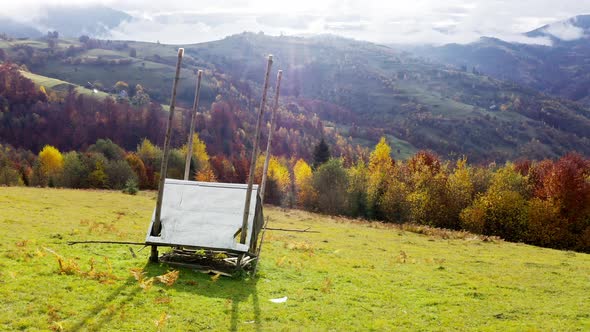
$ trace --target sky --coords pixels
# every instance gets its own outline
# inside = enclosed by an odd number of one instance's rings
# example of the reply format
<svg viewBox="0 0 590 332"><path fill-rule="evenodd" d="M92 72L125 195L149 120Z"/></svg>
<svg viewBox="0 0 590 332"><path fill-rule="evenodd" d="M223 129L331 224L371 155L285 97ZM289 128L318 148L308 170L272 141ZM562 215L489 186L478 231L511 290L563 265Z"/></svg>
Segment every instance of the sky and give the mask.
<svg viewBox="0 0 590 332"><path fill-rule="evenodd" d="M151 41L160 41L164 43L190 43L214 40L244 31L263 32L273 35L337 34L347 37L381 43L425 43L442 44L452 42L465 43L477 40L481 36L497 37L505 40L532 43L548 43L544 38L526 38L520 33L532 30L541 26L582 14L590 14L590 0L420 0L402 1L396 0L382 1L360 0L292 0L288 1L252 0L218 0L214 1L186 0L163 1L147 0L26 0L13 1L2 0L2 13L25 20L32 20L39 15L43 15L42 6L54 4L73 6L100 4L124 11L135 18L112 30L111 38ZM570 38L578 37L580 32L567 25L553 27L555 34Z"/></svg>

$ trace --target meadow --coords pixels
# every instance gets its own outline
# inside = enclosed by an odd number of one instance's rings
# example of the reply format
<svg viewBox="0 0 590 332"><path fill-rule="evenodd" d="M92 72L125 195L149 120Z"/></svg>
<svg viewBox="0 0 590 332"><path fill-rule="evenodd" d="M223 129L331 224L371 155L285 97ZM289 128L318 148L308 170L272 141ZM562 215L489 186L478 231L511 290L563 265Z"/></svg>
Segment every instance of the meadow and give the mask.
<svg viewBox="0 0 590 332"><path fill-rule="evenodd" d="M483 331L514 330L522 331L555 330L581 331L590 329L590 255L542 248L459 232L453 232L416 226L401 227L319 215L296 210L286 210L267 206L265 212L272 227L305 229L309 227L318 233L294 233L270 231L266 234L257 277L230 278L178 268L178 279L162 277L172 270L164 264L148 264L149 249L138 246L95 244L68 245L67 241L90 240L143 241L155 202L154 192L140 192L136 197L109 191L0 187L0 225L3 236L0 251L0 331L27 330L199 331L204 330L276 331L287 330L479 330ZM274 303L269 300L288 297L285 303ZM155 276L152 284L146 281Z"/></svg>

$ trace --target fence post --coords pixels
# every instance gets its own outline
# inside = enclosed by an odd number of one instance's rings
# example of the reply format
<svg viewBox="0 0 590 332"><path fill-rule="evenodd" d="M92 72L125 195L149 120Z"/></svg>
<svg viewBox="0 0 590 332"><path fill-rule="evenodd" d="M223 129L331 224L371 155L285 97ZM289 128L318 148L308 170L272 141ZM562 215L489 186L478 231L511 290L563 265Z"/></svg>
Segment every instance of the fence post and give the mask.
<svg viewBox="0 0 590 332"><path fill-rule="evenodd" d="M262 98L258 115L253 143L253 148L248 181L242 225L240 239L240 243L245 244L246 240L250 205L254 177L255 167L258 151L258 142L260 134L260 128L264 112L264 108L266 103L266 99L270 72L273 60L272 59L272 55L269 55L267 65L263 89Z"/></svg>
<svg viewBox="0 0 590 332"><path fill-rule="evenodd" d="M161 231L161 212L165 180L167 171L168 161L170 149L171 129L174 115L178 81L179 81L182 59L184 52L184 48L179 48L178 53L178 57L175 76L173 83L172 94L170 105L169 114L165 137L163 157L161 166L158 190L156 209L154 222L151 231L151 236L159 236ZM151 252L150 261L154 262L158 262L158 251L156 245L152 245Z"/></svg>
<svg viewBox="0 0 590 332"><path fill-rule="evenodd" d="M279 70L277 74L277 80L274 100L271 119L270 128L267 145L266 152L265 160L262 177L260 189L259 191L261 200L262 205L264 201L264 196L266 187L267 175L268 170L271 151L271 147L272 137L274 133L277 109L278 109L278 103L280 91L280 87L282 75L282 70Z"/></svg>

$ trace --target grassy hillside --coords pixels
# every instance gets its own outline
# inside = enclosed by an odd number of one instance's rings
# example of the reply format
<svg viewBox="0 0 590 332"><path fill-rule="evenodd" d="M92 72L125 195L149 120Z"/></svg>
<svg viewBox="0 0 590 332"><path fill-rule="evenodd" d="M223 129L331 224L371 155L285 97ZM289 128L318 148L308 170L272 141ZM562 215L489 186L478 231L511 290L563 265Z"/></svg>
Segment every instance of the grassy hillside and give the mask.
<svg viewBox="0 0 590 332"><path fill-rule="evenodd" d="M77 93L83 95L92 96L99 99L103 99L109 96L109 94L101 91L94 91L78 85L52 78L24 71L21 71L21 74L27 78L33 81L36 85L45 87L47 89L52 90L58 92L67 92L70 87L73 87Z"/></svg>
<svg viewBox="0 0 590 332"><path fill-rule="evenodd" d="M143 241L154 202L153 193L129 196L114 192L21 188L0 188L0 223L4 236L0 251L0 330L80 330L157 330L159 326L163 330L441 330L586 330L590 328L590 305L588 301L590 266L590 255L545 249L495 240L483 241L468 234L437 231L418 234L392 227L321 216L299 211L267 208L266 213L274 227L305 228L309 226L320 234L268 232L264 246L259 277L254 279L215 278L185 269L179 270L179 279L170 287L157 282L144 291L130 273L131 268L144 268L148 277L163 275L168 269L167 265L146 265L149 250L111 245L65 245L68 240L100 239ZM57 258L52 251L64 257L62 268L73 274L60 274ZM268 300L288 296L287 303L273 303Z"/></svg>

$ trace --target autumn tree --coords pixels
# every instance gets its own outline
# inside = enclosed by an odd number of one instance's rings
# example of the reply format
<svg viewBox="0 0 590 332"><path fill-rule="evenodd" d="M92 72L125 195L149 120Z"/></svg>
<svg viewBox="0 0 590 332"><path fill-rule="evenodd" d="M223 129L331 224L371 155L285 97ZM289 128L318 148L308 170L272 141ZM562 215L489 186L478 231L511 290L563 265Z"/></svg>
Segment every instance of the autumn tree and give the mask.
<svg viewBox="0 0 590 332"><path fill-rule="evenodd" d="M90 173L88 177L88 182L90 187L98 189L104 189L108 188L108 177L105 171L105 165L107 161L103 158L98 158L95 163L94 168Z"/></svg>
<svg viewBox="0 0 590 332"><path fill-rule="evenodd" d="M138 181L139 189L146 189L150 187L150 183L149 183L147 175L146 168L143 161L139 158L137 154L133 153L129 153L126 157L127 162L135 174Z"/></svg>
<svg viewBox="0 0 590 332"><path fill-rule="evenodd" d="M494 173L491 181L491 185L484 195L479 196L471 205L462 211L460 217L464 228L476 233L488 235L496 235L510 241L522 241L526 240L528 229L527 201L525 197L526 193L526 180L515 168L513 164L507 163L505 166L499 169Z"/></svg>
<svg viewBox="0 0 590 332"><path fill-rule="evenodd" d="M393 174L394 162L391 156L391 149L386 140L383 136L371 154L370 153L368 172L369 173L367 193L368 207L367 205L369 218L384 219L384 214L381 199L387 187L387 179Z"/></svg>
<svg viewBox="0 0 590 332"><path fill-rule="evenodd" d="M9 147L5 147L0 144L0 186L7 186L22 185L23 182L8 155Z"/></svg>
<svg viewBox="0 0 590 332"><path fill-rule="evenodd" d="M131 99L131 104L135 106L141 107L142 106L149 105L151 100L149 95L140 84L137 84L135 88L135 93L133 97Z"/></svg>
<svg viewBox="0 0 590 332"><path fill-rule="evenodd" d="M311 167L302 159L298 159L293 168L296 204L307 209L312 209L315 203L317 195L313 187L313 176Z"/></svg>
<svg viewBox="0 0 590 332"><path fill-rule="evenodd" d="M215 174L212 169L209 154L208 155L206 144L202 141L197 133L193 133L193 139L192 154L190 168L194 178L198 181L209 181L207 182L215 181ZM188 146L184 145L181 150L182 150L184 156L186 156Z"/></svg>
<svg viewBox="0 0 590 332"><path fill-rule="evenodd" d="M54 182L56 178L61 172L63 168L63 157L60 151L56 148L50 145L46 145L39 154L39 161L41 174L45 177L50 185Z"/></svg>
<svg viewBox="0 0 590 332"><path fill-rule="evenodd" d="M287 197L289 193L291 184L291 178L289 170L281 160L275 156L271 156L269 163L267 174L267 183L264 201L271 204L279 205L283 203L283 199ZM256 182L261 183L263 168L265 159L265 155L261 155L256 159L255 172L255 176Z"/></svg>
<svg viewBox="0 0 590 332"><path fill-rule="evenodd" d="M122 91L129 91L129 87L128 83L127 83L123 81L117 81L114 86L114 90L118 93L120 93Z"/></svg>
<svg viewBox="0 0 590 332"><path fill-rule="evenodd" d="M159 174L159 168L161 163L162 153L161 149L153 144L147 139L144 139L138 146L136 152L137 156L141 159L144 164L146 170L146 174L149 184L149 188L156 188L157 186Z"/></svg>

